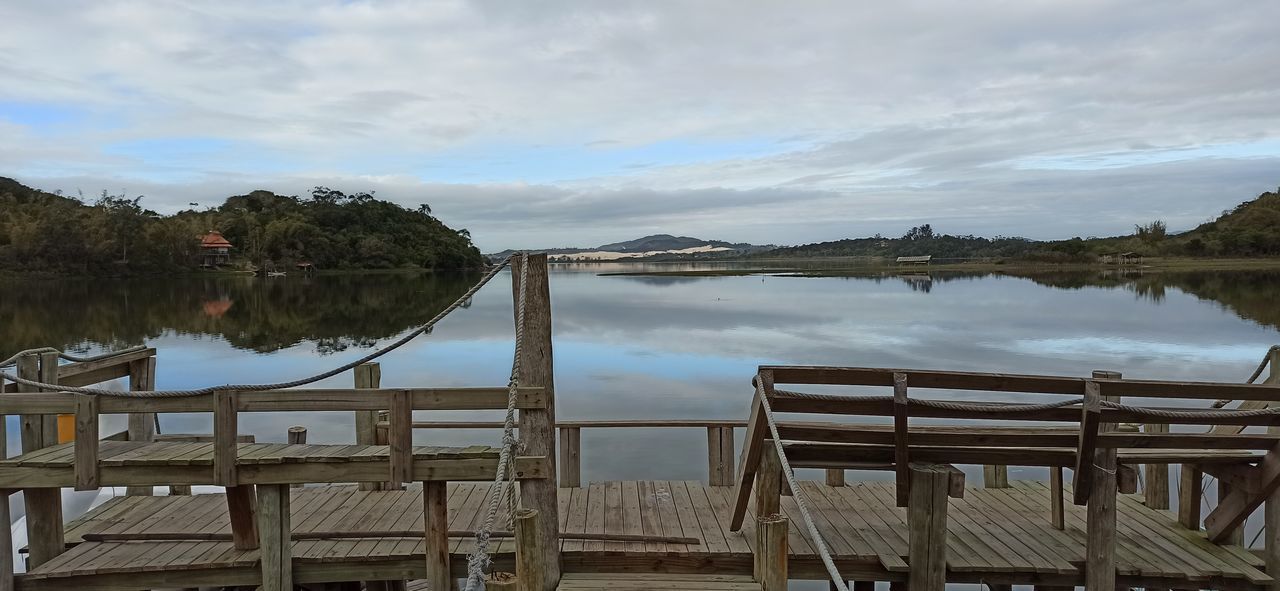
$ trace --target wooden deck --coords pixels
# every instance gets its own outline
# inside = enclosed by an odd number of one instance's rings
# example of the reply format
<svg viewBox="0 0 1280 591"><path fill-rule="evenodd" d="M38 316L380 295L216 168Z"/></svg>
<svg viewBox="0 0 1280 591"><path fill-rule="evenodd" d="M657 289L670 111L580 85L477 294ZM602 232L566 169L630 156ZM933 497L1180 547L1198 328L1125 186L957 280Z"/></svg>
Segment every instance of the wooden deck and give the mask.
<svg viewBox="0 0 1280 591"><path fill-rule="evenodd" d="M751 519L740 533L729 531L732 488L680 481L625 481L559 489L561 531L694 537L700 544L562 540L565 572L649 572L749 575L755 537ZM258 551L236 551L228 541L150 542L82 542L84 533L230 532L223 495L200 495L189 497L120 497L68 525L67 540L76 547L19 579L19 589L76 589L84 591L217 583L249 585L258 582ZM1017 482L1007 489L968 488L963 499L951 499L948 548L948 580L955 582L1081 584L1084 560L1085 508L1068 505L1066 530L1049 527L1049 488L1042 482ZM1117 570L1121 584L1156 587L1257 589L1272 580L1261 571L1261 560L1240 547L1211 545L1202 534L1181 528L1171 513L1147 509L1136 496L1121 495ZM816 521L844 574L854 580L903 580L906 572L907 531L905 510L895 507L892 482L862 482L839 488L808 481L802 484ZM294 488L291 520L294 532L421 530L423 507L421 489L371 493L350 487ZM424 576L423 539L413 538L294 540L292 547L297 582L415 578ZM791 497L785 497L782 509L791 515L791 578L826 578ZM486 484L452 483L448 485L450 530L469 530L480 520ZM472 542L456 537L450 541L454 573L461 573ZM510 539L495 540L499 568L509 567L514 548Z"/></svg>

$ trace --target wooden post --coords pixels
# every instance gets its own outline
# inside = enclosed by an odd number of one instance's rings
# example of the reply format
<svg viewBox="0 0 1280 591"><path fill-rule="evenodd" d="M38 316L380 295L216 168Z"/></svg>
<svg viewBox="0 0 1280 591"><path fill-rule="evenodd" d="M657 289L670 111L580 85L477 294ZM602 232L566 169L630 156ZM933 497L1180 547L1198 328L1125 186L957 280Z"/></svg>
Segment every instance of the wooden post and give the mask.
<svg viewBox="0 0 1280 591"><path fill-rule="evenodd" d="M357 445L377 445L377 426L379 411L355 411L356 441ZM380 387L380 364L373 362L358 365L354 370L354 388L359 389L375 389ZM362 482L357 484L359 490L366 491L381 490L383 487L381 482Z"/></svg>
<svg viewBox="0 0 1280 591"><path fill-rule="evenodd" d="M1063 467L1060 466L1050 467L1051 508L1050 517L1050 524L1056 529L1061 530L1065 529L1065 505L1063 482Z"/></svg>
<svg viewBox="0 0 1280 591"><path fill-rule="evenodd" d="M99 473L98 457L99 447L99 400L98 395L76 394L74 457L73 467L75 482L74 489L79 491L98 489Z"/></svg>
<svg viewBox="0 0 1280 591"><path fill-rule="evenodd" d="M520 581L516 574L504 572L492 572L484 578L484 588L487 591L518 591L522 588Z"/></svg>
<svg viewBox="0 0 1280 591"><path fill-rule="evenodd" d="M390 472L386 487L390 490L401 490L404 483L412 481L413 477L412 414L412 404L411 393L407 390L393 392L390 398L389 427L389 456Z"/></svg>
<svg viewBox="0 0 1280 591"><path fill-rule="evenodd" d="M708 482L709 486L730 486L734 484L733 452L734 444L732 427L722 426L707 426L709 471Z"/></svg>
<svg viewBox="0 0 1280 591"><path fill-rule="evenodd" d="M157 359L154 355L150 357L130 362L129 367L129 391L147 391L155 389L155 375ZM153 441L155 434L155 413L129 413L128 418L128 437L130 441ZM154 486L128 486L126 490L126 496L152 496Z"/></svg>
<svg viewBox="0 0 1280 591"><path fill-rule="evenodd" d="M1264 510L1264 545L1266 572L1274 579L1268 586L1269 591L1280 591L1280 577L1276 577L1276 573L1280 573L1280 488L1271 493L1265 501ZM1276 372L1273 365L1273 376Z"/></svg>
<svg viewBox="0 0 1280 591"><path fill-rule="evenodd" d="M754 556L754 571L756 580L761 584L762 591L786 591L788 572L788 534L789 520L783 515L775 513L757 518L757 550Z"/></svg>
<svg viewBox="0 0 1280 591"><path fill-rule="evenodd" d="M1008 488L1008 471L1007 466L1001 465L983 465L984 483L984 488Z"/></svg>
<svg viewBox="0 0 1280 591"><path fill-rule="evenodd" d="M1165 464L1147 464L1145 468L1145 486L1144 493L1146 506L1154 509L1167 510L1170 506L1169 475L1169 466ZM1143 431L1147 433L1169 433L1169 424L1144 424Z"/></svg>
<svg viewBox="0 0 1280 591"><path fill-rule="evenodd" d="M1242 520L1241 524L1230 530L1218 543L1224 545L1243 545L1243 540L1244 536L1243 527L1244 522ZM1223 500L1230 496L1232 487L1228 484L1219 479L1217 482L1217 499L1220 504Z"/></svg>
<svg viewBox="0 0 1280 591"><path fill-rule="evenodd" d="M512 284L515 315L518 320L522 305L524 317L523 340L520 347L520 372L517 377L520 386L543 387L547 404L546 410L524 410L520 412L519 429L528 455L548 457L553 478L522 481L520 487L522 506L539 511L539 534L543 539L544 579L541 591L554 591L559 584L561 568L558 538L558 509L555 458L556 451L554 378L552 344L552 316L546 254L529 254L526 277L522 275L522 263L517 259L512 262ZM522 283L526 285L523 305L520 296Z"/></svg>
<svg viewBox="0 0 1280 591"><path fill-rule="evenodd" d="M1194 530L1199 530L1201 525L1202 488L1203 473L1195 464L1182 464L1180 478L1178 511L1179 521L1182 526Z"/></svg>
<svg viewBox="0 0 1280 591"><path fill-rule="evenodd" d="M581 429L576 427L565 427L560 429L560 487L575 488L581 486L581 459L580 455L581 445Z"/></svg>
<svg viewBox="0 0 1280 591"><path fill-rule="evenodd" d="M60 488L23 489L26 508L29 556L28 568L33 569L61 554L65 549L63 515ZM22 451L27 453L56 444L56 415L23 415L21 420L22 428ZM46 353L39 356L25 356L18 360L17 370L20 377L47 383L57 383L57 364L59 358L57 353ZM18 389L23 392L34 392L35 388L23 386Z"/></svg>
<svg viewBox="0 0 1280 591"><path fill-rule="evenodd" d="M262 591L293 591L292 561L291 557L290 494L288 485L258 485L257 490L259 528L261 532L261 551Z"/></svg>
<svg viewBox="0 0 1280 591"><path fill-rule="evenodd" d="M238 424L238 395L233 391L220 391L213 394L214 408L213 434L214 438L214 483L226 487L237 486Z"/></svg>
<svg viewBox="0 0 1280 591"><path fill-rule="evenodd" d="M1115 591L1116 517L1117 490L1116 479L1116 452L1114 448L1100 448L1093 451L1093 474L1087 506L1086 578L1085 591ZM1095 371L1093 377L1099 379L1120 379L1120 374L1115 372ZM1115 423L1099 423L1098 432L1115 431ZM1116 401L1116 397L1102 396L1103 401Z"/></svg>
<svg viewBox="0 0 1280 591"><path fill-rule="evenodd" d="M307 439L307 428L304 426L290 426L287 431L287 443L296 445L299 444L305 444ZM303 488L303 483L296 483L291 484L291 488Z"/></svg>
<svg viewBox="0 0 1280 591"><path fill-rule="evenodd" d="M909 470L909 414L908 379L905 373L894 373L894 403L893 407L894 419L894 453L896 502L898 507L906 507L909 503L910 475Z"/></svg>
<svg viewBox="0 0 1280 591"><path fill-rule="evenodd" d="M760 462L756 472L755 481L753 489L756 497L756 516L765 516L780 513L780 501L782 489L782 468L772 439L765 439L760 454Z"/></svg>
<svg viewBox="0 0 1280 591"><path fill-rule="evenodd" d="M515 522L516 550L516 574L520 583L520 589L536 589L545 578L542 566L542 557L546 554L540 546L543 540L538 530L539 526L538 511L531 509L522 509L517 512Z"/></svg>
<svg viewBox="0 0 1280 591"><path fill-rule="evenodd" d="M239 550L251 550L259 547L258 516L257 502L253 485L243 485L226 487L225 493L234 547Z"/></svg>
<svg viewBox="0 0 1280 591"><path fill-rule="evenodd" d="M946 466L934 465L911 465L910 470L911 485L908 507L909 553L908 591L943 591L946 583L946 559L948 494L950 483L950 471Z"/></svg>
<svg viewBox="0 0 1280 591"><path fill-rule="evenodd" d="M448 527L446 482L440 481L423 481L424 523L426 573L424 578L428 583L430 589L450 589L452 585L450 576Z"/></svg>
<svg viewBox="0 0 1280 591"><path fill-rule="evenodd" d="M841 487L846 486L846 471L843 469L826 469L825 474L825 485L832 487Z"/></svg>

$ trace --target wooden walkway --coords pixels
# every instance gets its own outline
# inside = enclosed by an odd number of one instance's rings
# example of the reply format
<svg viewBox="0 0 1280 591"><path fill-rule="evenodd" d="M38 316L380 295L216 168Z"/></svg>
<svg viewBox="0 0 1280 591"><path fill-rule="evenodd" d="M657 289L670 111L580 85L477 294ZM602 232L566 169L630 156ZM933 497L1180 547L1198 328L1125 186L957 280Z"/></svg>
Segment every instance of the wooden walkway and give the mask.
<svg viewBox="0 0 1280 591"><path fill-rule="evenodd" d="M653 572L749 575L755 537L751 518L740 533L728 529L732 488L680 481L624 481L560 489L560 523L562 532L636 534L697 538L698 544L564 540L561 544L566 572ZM76 589L84 591L200 584L256 584L258 551L236 551L228 541L82 542L85 533L230 532L223 495L199 495L188 497L120 497L69 524L67 541L77 546L19 580L19 589ZM967 489L964 499L951 499L948 548L948 579L954 582L1081 584L1086 524L1083 507L1067 506L1067 529L1060 531L1049 526L1050 491L1044 483L1017 482L1007 489ZM1121 495L1117 568L1121 583L1155 587L1258 589L1272 580L1261 571L1261 560L1242 548L1210 544L1203 535L1180 527L1171 513L1147 509L1135 496ZM892 482L862 482L839 488L806 481L801 486L812 504L812 512L843 573L851 579L902 580L906 573L907 533L905 510L895 507ZM291 520L294 532L422 530L422 490L367 492L350 487L294 488ZM415 578L423 576L423 540L414 538L294 540L293 549L297 582ZM826 578L790 496L783 499L783 510L791 516L791 578ZM480 520L486 484L448 484L450 530L470 530ZM451 540L453 571L460 574L473 543L463 537ZM509 539L494 540L500 568L509 565L515 548Z"/></svg>

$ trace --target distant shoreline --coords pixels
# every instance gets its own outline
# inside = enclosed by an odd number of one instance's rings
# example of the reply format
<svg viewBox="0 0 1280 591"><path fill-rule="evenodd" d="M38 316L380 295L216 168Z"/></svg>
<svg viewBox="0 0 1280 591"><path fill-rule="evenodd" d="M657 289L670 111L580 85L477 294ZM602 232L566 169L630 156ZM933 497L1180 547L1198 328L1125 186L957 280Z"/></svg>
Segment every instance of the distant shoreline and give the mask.
<svg viewBox="0 0 1280 591"><path fill-rule="evenodd" d="M728 276L777 275L823 277L857 276L889 272L1031 272L1112 270L1117 271L1236 271L1280 269L1280 258L1221 259L1151 258L1140 264L1066 263L1049 263L1025 261L957 263L922 265L903 265L890 262L870 262L861 257L833 257L827 258L726 259L711 261L608 261L614 264L678 265L683 264L730 264L741 268L619 271L603 272L600 276Z"/></svg>

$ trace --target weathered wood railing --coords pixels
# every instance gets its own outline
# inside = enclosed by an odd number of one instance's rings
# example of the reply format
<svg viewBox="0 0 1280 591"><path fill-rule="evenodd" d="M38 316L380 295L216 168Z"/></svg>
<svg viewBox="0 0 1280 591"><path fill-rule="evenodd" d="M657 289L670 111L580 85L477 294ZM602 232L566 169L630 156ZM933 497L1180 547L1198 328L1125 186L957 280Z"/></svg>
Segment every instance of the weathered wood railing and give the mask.
<svg viewBox="0 0 1280 591"><path fill-rule="evenodd" d="M632 419L628 420L587 420L557 421L556 426L559 433L559 486L564 487L580 487L582 483L581 474L581 430L586 429L667 429L671 428L688 429L706 429L708 443L708 484L712 486L732 486L734 470L734 429L746 426L745 420L687 419ZM504 424L494 421L414 421L413 429L436 430L475 429L500 429ZM381 421L376 424L381 439L389 429L387 421Z"/></svg>
<svg viewBox="0 0 1280 591"><path fill-rule="evenodd" d="M1116 495L1127 466L1188 463L1219 474L1232 488L1205 520L1209 538L1220 543L1255 510L1267 504L1267 515L1280 514L1280 433L1267 433L1116 430L1121 423L1165 423L1179 425L1279 426L1280 414L1187 407L1187 401L1225 399L1271 403L1280 402L1280 385L1263 385L1125 380L1110 372L1097 372L1089 378L861 368L765 366L758 373L760 388L774 412L893 418L893 425L777 422L789 464L795 468L849 468L896 471L899 506L908 507L912 533L942 538L922 549L912 542L909 577L913 588L939 590L946 576L935 552L945 546L945 503L939 507L935 493L916 492L912 473L940 464L951 477L937 483L953 496L963 494L962 475L952 464L1042 466L1073 469L1073 502L1087 507L1087 543L1084 585L1091 590L1116 589ZM754 487L758 516L771 514L779 493L773 447L758 393L748 423L737 476L732 528L740 528ZM1066 395L1084 400L1033 406L1009 402L1006 396L952 400L922 399L919 390L936 389L976 392ZM797 394L780 389L775 384L805 384L892 388L892 395L864 396L865 392L835 396ZM910 424L916 418L1069 424L1072 428ZM1268 544L1266 561L1280 570L1280 545ZM1269 540L1280 536L1280 517L1267 520ZM1151 587L1151 581L1124 581L1126 585ZM1061 513L1049 516L1054 525L1061 526Z"/></svg>

